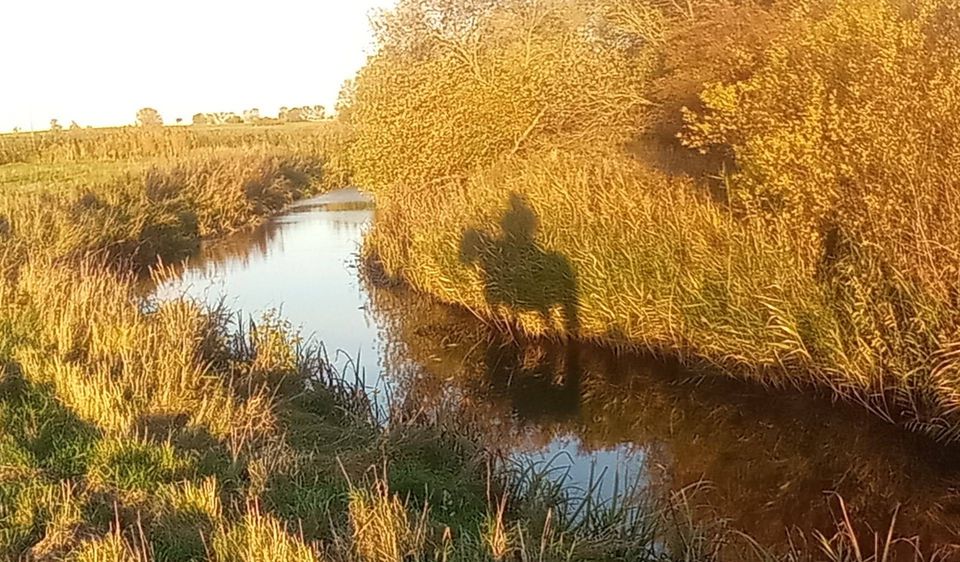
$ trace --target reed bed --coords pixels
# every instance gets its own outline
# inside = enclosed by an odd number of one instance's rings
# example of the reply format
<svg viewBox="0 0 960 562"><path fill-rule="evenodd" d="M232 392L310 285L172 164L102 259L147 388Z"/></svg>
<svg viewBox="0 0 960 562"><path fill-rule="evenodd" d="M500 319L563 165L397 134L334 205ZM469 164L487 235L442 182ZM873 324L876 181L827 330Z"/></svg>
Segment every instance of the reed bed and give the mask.
<svg viewBox="0 0 960 562"><path fill-rule="evenodd" d="M367 242L367 252L387 273L447 302L458 304L508 331L516 329L531 335L591 340L613 347L670 355L697 369L751 378L776 387L824 386L849 399L860 401L888 418L950 438L957 421L948 416L958 407L952 391L932 362L943 353L921 333L886 330L882 317L886 304L834 283L818 281L810 250L790 234L791 230L742 222L712 202L689 181L656 174L629 159L556 152L502 165L441 197L409 205L402 199L379 199L377 223ZM873 282L887 284L901 296L900 305L914 308L928 335L947 328L955 317L945 303L899 285L897 278L881 279L875 255L858 255L844 266L855 269L858 279L874 274ZM468 260L463 256L464 232L478 231L500 236L508 226L511 198L518 198L536 220L535 240L512 261L502 258L510 242L490 244ZM561 298L540 302L536 299L568 286L577 287L574 329ZM563 257L568 267L548 270L549 254ZM901 350L895 363L884 353L891 348Z"/></svg>
<svg viewBox="0 0 960 562"><path fill-rule="evenodd" d="M304 156L335 157L333 149L350 136L349 130L340 121L331 120L324 122L314 123L251 126L120 127L116 128L5 134L0 136L0 165L21 163L34 164L55 164L89 162L143 161L153 158L171 158L180 157L200 150L242 148L270 149L283 148Z"/></svg>
<svg viewBox="0 0 960 562"><path fill-rule="evenodd" d="M433 34L437 15L422 3L404 1L381 21L380 50L358 77L354 112L357 140L351 151L359 179L377 196L378 218L365 252L390 276L484 318L507 331L563 339L576 338L675 357L690 367L779 387L826 388L902 426L954 442L960 434L957 364L960 225L956 209L958 55L954 11L944 0L921 0L907 10L897 1L741 2L718 0L678 3L638 2L519 2L500 0L457 10L439 8L445 28ZM409 157L384 156L385 137L395 138Z"/></svg>
<svg viewBox="0 0 960 562"><path fill-rule="evenodd" d="M286 153L227 150L194 155L175 161L147 165L135 172L123 170L106 179L89 179L85 177L50 183L43 188L22 190L12 187L0 193L0 223L9 246L24 254L39 254L58 259L74 259L90 253L100 253L116 259L128 260L140 269L161 260L177 261L195 252L202 238L226 234L250 226L294 201L321 189L321 164L318 160Z"/></svg>
<svg viewBox="0 0 960 562"><path fill-rule="evenodd" d="M279 318L240 322L232 313L183 300L157 301L141 296L141 274L146 268L190 254L200 239L250 225L296 199L323 188L324 159L272 147L195 147L173 160L170 153L152 149L147 157L136 151L152 135L175 140L180 132L102 132L101 143L133 146L124 154L109 152L103 161L35 165L33 179L21 169L4 170L0 307L0 558L25 560L142 561L234 560L263 561L311 560L492 559L482 535L490 493L504 506L506 476L489 477L484 453L467 437L440 426L394 419L385 425L361 390L332 371L319 348L308 346ZM538 554L538 559L565 559L577 548L579 531ZM521 518L499 511L500 524L533 536ZM497 541L497 557L530 548L512 541ZM509 500L513 510L528 500L516 495Z"/></svg>
<svg viewBox="0 0 960 562"><path fill-rule="evenodd" d="M573 494L552 471L496 463L458 421L392 412L384 424L358 386L332 370L324 356L277 317L241 322L230 312L184 300L160 302L141 296L138 274L191 254L201 239L250 226L300 197L351 181L354 166L376 196L379 217L365 252L387 275L466 308L500 328L672 354L688 364L777 386L825 385L891 419L949 438L956 436L956 248L952 218L953 94L932 105L929 84L953 93L956 19L944 0L925 0L906 13L897 2L726 2L648 3L519 2L462 2L461 19L439 17L429 4L402 1L381 26L382 48L360 76L348 119L301 126L140 128L0 136L0 557L5 559L103 561L293 561L827 560L839 562L890 562L894 533L858 537L845 506L836 530L799 547L772 553L724 524L697 525L688 491L663 501L632 485L606 504ZM707 153L670 163L648 162L634 144L655 134ZM696 54L712 68L687 68L682 52L707 30L740 47ZM912 119L911 144L936 149L890 152L900 139L872 134ZM840 79L844 97L802 89ZM741 43L742 21L759 22L757 36ZM824 124L853 123L851 131L810 125L811 118L825 115ZM850 76L884 76L875 83L843 83ZM918 201L909 214L889 212L903 201Z"/></svg>
<svg viewBox="0 0 960 562"><path fill-rule="evenodd" d="M455 560L677 559L655 549L660 510L624 497L607 515L594 511L581 523L566 520L567 501L550 478L528 472L488 471L484 453L443 426L394 418L382 426L361 394L330 369L317 348L305 347L283 322L267 321L238 327L230 314L181 301L158 303L138 297L135 279L110 273L93 261L68 266L31 261L0 291L0 323L5 329L0 417L5 430L0 449L0 555L13 559L122 561L127 560L342 560L346 561Z"/></svg>

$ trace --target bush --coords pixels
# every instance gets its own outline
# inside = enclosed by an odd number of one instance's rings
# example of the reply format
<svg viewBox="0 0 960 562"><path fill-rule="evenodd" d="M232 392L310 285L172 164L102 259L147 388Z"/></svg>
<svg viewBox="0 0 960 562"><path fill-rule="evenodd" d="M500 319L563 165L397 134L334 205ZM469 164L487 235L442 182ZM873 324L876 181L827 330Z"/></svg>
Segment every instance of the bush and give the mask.
<svg viewBox="0 0 960 562"><path fill-rule="evenodd" d="M353 153L359 184L380 194L397 187L416 190L461 177L505 155L521 153L542 147L574 143L614 143L626 140L635 128L645 103L640 86L651 65L645 57L629 56L641 39L618 26L600 10L575 1L537 2L475 0L452 7L442 2L404 2L379 22L380 51L359 74L350 114L357 133Z"/></svg>

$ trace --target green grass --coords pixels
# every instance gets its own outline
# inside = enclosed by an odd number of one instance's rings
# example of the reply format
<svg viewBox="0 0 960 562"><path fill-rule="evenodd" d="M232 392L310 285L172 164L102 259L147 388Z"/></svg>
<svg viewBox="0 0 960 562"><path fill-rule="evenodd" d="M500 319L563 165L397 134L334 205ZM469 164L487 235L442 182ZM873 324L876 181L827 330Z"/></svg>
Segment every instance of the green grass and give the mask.
<svg viewBox="0 0 960 562"><path fill-rule="evenodd" d="M35 470L53 479L69 479L84 474L93 456L93 451L100 438L99 432L88 424L84 423L57 401L54 394L48 389L32 385L14 375L8 375L0 379L0 426L7 428L0 440L0 465L7 470Z"/></svg>
<svg viewBox="0 0 960 562"><path fill-rule="evenodd" d="M44 528L54 517L56 497L50 497L59 482L66 482L82 477L91 461L101 433L82 421L61 405L48 389L29 384L17 375L0 375L0 425L4 430L0 440L0 554L16 552L42 538Z"/></svg>
<svg viewBox="0 0 960 562"><path fill-rule="evenodd" d="M127 439L101 441L95 450L88 476L100 485L123 492L149 492L163 485L189 479L196 471L189 461L181 457L176 449L169 443L152 443Z"/></svg>
<svg viewBox="0 0 960 562"><path fill-rule="evenodd" d="M63 187L97 184L113 181L128 175L142 172L154 165L162 163L159 159L113 162L81 162L55 163L40 165L29 163L17 163L0 166L0 193L4 194L46 191Z"/></svg>

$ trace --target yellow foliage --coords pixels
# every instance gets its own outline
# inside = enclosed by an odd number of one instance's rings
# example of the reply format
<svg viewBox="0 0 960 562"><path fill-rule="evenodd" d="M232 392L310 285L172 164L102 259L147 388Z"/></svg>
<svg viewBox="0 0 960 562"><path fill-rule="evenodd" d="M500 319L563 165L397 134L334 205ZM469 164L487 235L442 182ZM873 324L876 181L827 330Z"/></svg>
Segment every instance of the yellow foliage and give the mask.
<svg viewBox="0 0 960 562"><path fill-rule="evenodd" d="M296 537L289 534L281 523L272 516L254 511L246 515L239 524L223 530L214 537L212 559L216 562L315 562L320 560L313 550Z"/></svg>
<svg viewBox="0 0 960 562"><path fill-rule="evenodd" d="M85 541L80 546L68 559L72 562L150 562L153 558L148 546L142 546L129 541L118 532L112 531L104 537Z"/></svg>
<svg viewBox="0 0 960 562"><path fill-rule="evenodd" d="M397 495L391 493L385 482L377 482L372 490L368 490L356 488L351 490L349 500L349 515L352 528L354 549L361 562L400 562L423 552L425 541L425 532L424 525L426 513L420 521L413 521L405 505Z"/></svg>
<svg viewBox="0 0 960 562"><path fill-rule="evenodd" d="M955 3L945 0L920 0L909 5L893 0L845 0L841 2L800 1L792 14L799 23L774 41L763 55L761 67L747 79L713 85L702 93L704 113L688 112L687 144L704 150L719 149L733 155L739 170L731 183L731 202L750 216L782 216L816 246L823 244L826 259L837 260L840 243L875 249L890 266L943 298L951 291L960 270L960 219L954 211L960 194L960 184L956 172L960 157L960 28Z"/></svg>
<svg viewBox="0 0 960 562"><path fill-rule="evenodd" d="M665 352L779 385L814 380L843 394L905 411L907 419L955 437L955 425L926 412L955 412L960 399L960 366L955 359L960 333L960 213L960 14L951 0L865 0L517 1L408 1L381 22L380 50L359 76L353 109L358 177L377 194L378 216L366 250L387 273L435 296L534 335L554 334ZM518 233L507 223L524 214L532 216Z"/></svg>
<svg viewBox="0 0 960 562"><path fill-rule="evenodd" d="M593 3L568 0L446 2L406 0L380 22L380 49L358 76L351 115L357 138L352 155L360 184L381 194L390 188L402 186L414 191L458 178L505 155L526 152L539 147L583 143L608 144L625 141L637 127L646 103L641 86L652 64L646 57L630 55L642 39L619 25Z"/></svg>

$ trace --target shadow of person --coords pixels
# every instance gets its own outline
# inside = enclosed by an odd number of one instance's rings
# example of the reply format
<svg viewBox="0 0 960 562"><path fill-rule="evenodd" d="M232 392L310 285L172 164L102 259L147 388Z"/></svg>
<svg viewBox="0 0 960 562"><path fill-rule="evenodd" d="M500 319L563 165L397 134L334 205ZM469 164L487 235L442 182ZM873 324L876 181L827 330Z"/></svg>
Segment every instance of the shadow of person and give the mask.
<svg viewBox="0 0 960 562"><path fill-rule="evenodd" d="M476 268L482 280L486 302L493 312L506 308L512 314L534 312L539 316L546 332L559 334L566 344L561 371L564 381L560 394L564 396L559 402L569 405L577 399L581 379L578 338L580 329L578 288L575 269L567 258L559 253L546 250L535 240L540 221L528 201L519 194L512 193L500 220L500 232L495 234L472 228L465 230L461 238L460 259L462 263ZM493 361L488 356L488 375L503 374L502 356ZM557 312L561 317L560 325L556 321ZM507 369L514 372L523 369Z"/></svg>
<svg viewBox="0 0 960 562"><path fill-rule="evenodd" d="M577 274L568 259L561 254L543 249L536 241L538 218L526 200L513 192L500 221L500 234L493 234L472 228L463 232L460 248L460 258L462 263L476 267L482 279L487 304L495 311L505 307L514 313L533 312L538 313L546 329L557 328L553 315L557 309L562 315L562 325L559 334L565 339L576 339L579 334Z"/></svg>

